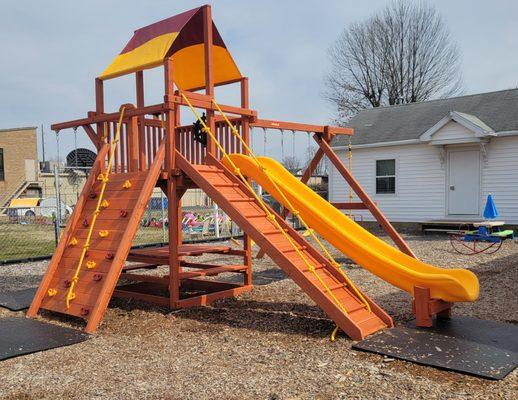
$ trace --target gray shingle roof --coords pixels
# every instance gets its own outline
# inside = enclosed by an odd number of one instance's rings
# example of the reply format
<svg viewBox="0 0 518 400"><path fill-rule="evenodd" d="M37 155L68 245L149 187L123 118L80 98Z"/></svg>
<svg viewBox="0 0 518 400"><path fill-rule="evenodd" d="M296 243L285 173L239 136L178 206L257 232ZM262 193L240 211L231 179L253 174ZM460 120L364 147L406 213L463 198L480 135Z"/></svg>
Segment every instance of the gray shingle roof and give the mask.
<svg viewBox="0 0 518 400"><path fill-rule="evenodd" d="M353 144L365 144L416 139L452 111L455 111L473 116L485 125L492 128L496 132L518 130L518 88L500 91L470 95L446 99L442 99L410 104L376 108L363 110L350 120L346 125L355 129L355 133L351 140ZM349 139L345 136L338 136L332 141L332 146L347 145Z"/></svg>

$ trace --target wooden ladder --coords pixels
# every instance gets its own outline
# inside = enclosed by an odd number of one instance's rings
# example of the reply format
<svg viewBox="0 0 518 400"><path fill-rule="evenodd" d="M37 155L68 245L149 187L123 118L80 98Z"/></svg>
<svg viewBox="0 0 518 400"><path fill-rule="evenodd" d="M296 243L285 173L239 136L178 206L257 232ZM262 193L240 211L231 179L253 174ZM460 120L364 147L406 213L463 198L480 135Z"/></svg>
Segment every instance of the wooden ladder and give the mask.
<svg viewBox="0 0 518 400"><path fill-rule="evenodd" d="M308 242L285 222L280 216L275 215L282 227L296 244L297 248L312 265L316 267L314 272L310 271L307 265L284 234L275 227L257 201L249 192L248 188L216 159L208 154L207 165L192 165L177 152L178 165L191 180L204 191L269 255L275 263L287 273L345 333L355 340L359 340L381 329L393 326L392 318L362 292L372 311L368 311L365 304L348 285L343 276ZM329 295L328 289L333 292L333 296ZM325 288L321 282L325 283Z"/></svg>
<svg viewBox="0 0 518 400"><path fill-rule="evenodd" d="M103 199L107 202L97 218L87 253L75 289L76 297L67 309L66 296L86 239L92 214L96 207L101 181L97 179L103 168L109 145L105 145L100 151L88 180L85 185L71 217L28 312L28 316L35 316L40 308L83 318L88 321L86 332L93 332L97 329L112 295L130 249L134 237L140 225L140 221L156 184L164 157L165 149L163 143L157 152L155 160L148 170L144 171L110 174Z"/></svg>

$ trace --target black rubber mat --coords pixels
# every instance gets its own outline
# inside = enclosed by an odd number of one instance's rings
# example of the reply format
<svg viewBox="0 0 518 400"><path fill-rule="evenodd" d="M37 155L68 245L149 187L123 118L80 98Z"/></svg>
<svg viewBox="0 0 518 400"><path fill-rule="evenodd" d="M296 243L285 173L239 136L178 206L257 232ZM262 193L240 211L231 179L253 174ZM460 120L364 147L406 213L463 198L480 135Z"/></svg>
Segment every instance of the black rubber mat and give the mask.
<svg viewBox="0 0 518 400"><path fill-rule="evenodd" d="M0 318L0 360L3 360L28 354L79 343L88 339L89 335L80 331L68 328L50 324L27 318L21 317Z"/></svg>
<svg viewBox="0 0 518 400"><path fill-rule="evenodd" d="M37 288L30 288L17 291L0 292L0 306L8 309L12 311L18 311L23 310L29 308L30 305L36 292Z"/></svg>
<svg viewBox="0 0 518 400"><path fill-rule="evenodd" d="M502 379L515 369L518 364L518 326L492 321L486 321L468 317L458 316L447 320L439 320L433 328L416 328L413 322L409 323L406 327L396 327L379 333L353 345L355 349L376 353L420 364L496 380Z"/></svg>

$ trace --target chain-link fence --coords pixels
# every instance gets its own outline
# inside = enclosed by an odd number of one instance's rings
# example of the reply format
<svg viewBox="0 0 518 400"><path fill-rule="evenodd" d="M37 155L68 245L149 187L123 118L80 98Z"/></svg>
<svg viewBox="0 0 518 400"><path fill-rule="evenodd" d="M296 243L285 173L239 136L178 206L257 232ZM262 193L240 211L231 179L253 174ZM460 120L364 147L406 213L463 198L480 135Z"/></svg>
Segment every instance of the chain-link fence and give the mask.
<svg viewBox="0 0 518 400"><path fill-rule="evenodd" d="M0 209L0 264L50 257L54 251L88 177L89 170L84 168L62 168L58 171L56 167L52 172L40 173L38 192L27 193L23 196L13 199L8 206ZM184 242L221 240L241 237L242 232L216 204L198 188L186 191L182 199L182 231ZM167 198L160 189L156 188L140 222L140 227L133 242L133 246L141 246L165 244L168 242L168 205ZM262 197L278 212L279 205L267 195Z"/></svg>

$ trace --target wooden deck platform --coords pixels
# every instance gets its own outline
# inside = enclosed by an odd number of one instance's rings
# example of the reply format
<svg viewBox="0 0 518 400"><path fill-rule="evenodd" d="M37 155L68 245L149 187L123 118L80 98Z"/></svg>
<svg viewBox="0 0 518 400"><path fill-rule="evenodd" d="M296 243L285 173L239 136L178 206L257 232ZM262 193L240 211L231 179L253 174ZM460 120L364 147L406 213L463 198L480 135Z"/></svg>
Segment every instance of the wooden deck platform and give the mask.
<svg viewBox="0 0 518 400"><path fill-rule="evenodd" d="M169 249L166 245L162 247L154 247L137 249L131 250L126 261L133 262L140 262L161 265L165 265L169 264ZM235 255L235 252L228 246L218 245L220 246L211 245L183 244L179 250L179 256L198 256L204 254L231 254Z"/></svg>

